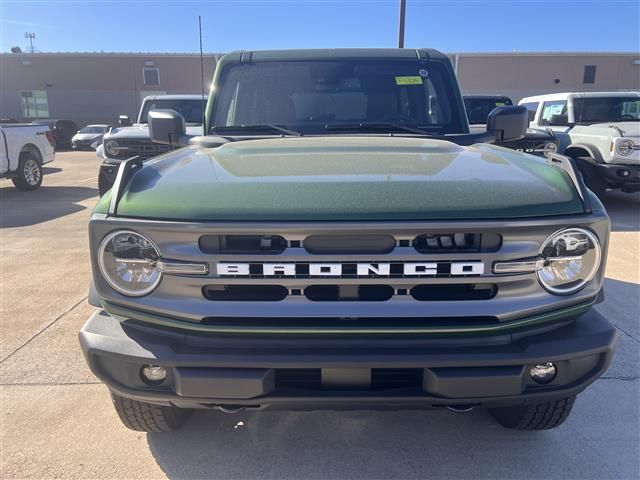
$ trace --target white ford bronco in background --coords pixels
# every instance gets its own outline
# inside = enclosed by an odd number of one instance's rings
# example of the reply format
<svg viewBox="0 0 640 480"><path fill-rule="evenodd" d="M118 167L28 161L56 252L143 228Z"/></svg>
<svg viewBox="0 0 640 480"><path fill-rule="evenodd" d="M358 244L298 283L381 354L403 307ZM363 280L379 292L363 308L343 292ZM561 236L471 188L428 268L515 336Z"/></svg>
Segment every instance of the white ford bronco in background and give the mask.
<svg viewBox="0 0 640 480"><path fill-rule="evenodd" d="M10 178L16 187L21 190L34 190L40 187L43 177L42 165L54 161L54 142L53 135L48 126L44 125L22 124L0 124L0 178Z"/></svg>
<svg viewBox="0 0 640 480"><path fill-rule="evenodd" d="M582 174L588 187L600 196L608 189L617 189L629 193L640 191L640 92L590 92L586 93L562 93L534 96L522 99L519 103L527 107L530 113L531 127L551 128L559 141L561 153L573 158Z"/></svg>
<svg viewBox="0 0 640 480"><path fill-rule="evenodd" d="M144 97L136 123L132 125L127 116L120 116L120 126L112 129L104 135L101 146L97 147L96 154L105 161L101 165L99 176L99 192L101 196L112 187L119 164L124 160L137 156L143 160L154 157L170 150L169 146L152 142L149 132L147 118L149 111L153 109L170 109L176 111L185 118L187 132L192 135L202 135L203 110L206 99L201 95L181 95L157 95Z"/></svg>

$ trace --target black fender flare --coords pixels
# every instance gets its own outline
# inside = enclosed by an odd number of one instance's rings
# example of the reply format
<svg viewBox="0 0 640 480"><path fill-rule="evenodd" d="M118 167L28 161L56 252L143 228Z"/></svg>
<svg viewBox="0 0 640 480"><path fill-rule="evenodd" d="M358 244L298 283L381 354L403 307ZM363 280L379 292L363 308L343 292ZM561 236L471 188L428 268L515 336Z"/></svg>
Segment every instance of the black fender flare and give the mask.
<svg viewBox="0 0 640 480"><path fill-rule="evenodd" d="M602 156L599 150L596 146L589 144L585 144L582 143L578 144L570 144L565 150L564 155L568 156L572 158L576 159L580 157L588 156L592 158L598 163L603 163L604 161Z"/></svg>

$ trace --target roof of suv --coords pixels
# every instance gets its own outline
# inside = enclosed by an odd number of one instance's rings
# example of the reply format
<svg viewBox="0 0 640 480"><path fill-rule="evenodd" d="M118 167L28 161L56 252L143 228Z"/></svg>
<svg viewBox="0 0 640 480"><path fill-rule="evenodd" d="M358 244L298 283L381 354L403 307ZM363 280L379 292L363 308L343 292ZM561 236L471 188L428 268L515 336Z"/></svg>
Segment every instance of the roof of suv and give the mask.
<svg viewBox="0 0 640 480"><path fill-rule="evenodd" d="M333 59L340 58L377 58L400 59L447 59L448 57L439 51L432 49L426 49L372 48L368 49L356 48L342 48L338 49L302 49L280 50L246 51L237 51L231 52L223 57L225 62L241 62L307 60Z"/></svg>
<svg viewBox="0 0 640 480"><path fill-rule="evenodd" d="M567 100L568 98L603 97L627 97L631 98L636 97L640 97L640 92L634 91L609 91L607 92L571 92L547 94L527 97L520 100L519 104L530 102L543 101L541 100L552 101Z"/></svg>

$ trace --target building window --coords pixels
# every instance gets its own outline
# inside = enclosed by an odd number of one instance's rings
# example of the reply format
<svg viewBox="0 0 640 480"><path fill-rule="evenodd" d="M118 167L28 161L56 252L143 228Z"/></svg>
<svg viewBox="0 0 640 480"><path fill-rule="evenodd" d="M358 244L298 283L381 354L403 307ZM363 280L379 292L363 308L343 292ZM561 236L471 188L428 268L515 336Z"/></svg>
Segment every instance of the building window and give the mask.
<svg viewBox="0 0 640 480"><path fill-rule="evenodd" d="M159 74L159 68L143 68L143 78L145 86L156 86L160 85Z"/></svg>
<svg viewBox="0 0 640 480"><path fill-rule="evenodd" d="M596 73L596 66L594 65L587 65L584 67L583 84L593 84L595 83Z"/></svg>
<svg viewBox="0 0 640 480"><path fill-rule="evenodd" d="M21 98L23 117L28 118L49 118L49 112L47 96L47 91L21 91Z"/></svg>

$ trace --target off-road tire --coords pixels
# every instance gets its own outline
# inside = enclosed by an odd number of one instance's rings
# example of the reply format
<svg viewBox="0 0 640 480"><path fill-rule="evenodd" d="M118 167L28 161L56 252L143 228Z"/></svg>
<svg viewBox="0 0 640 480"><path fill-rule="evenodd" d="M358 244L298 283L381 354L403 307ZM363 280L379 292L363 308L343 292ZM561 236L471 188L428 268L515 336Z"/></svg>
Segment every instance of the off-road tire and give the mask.
<svg viewBox="0 0 640 480"><path fill-rule="evenodd" d="M490 409L490 412L499 424L507 428L519 430L543 430L555 428L563 423L568 417L572 409L576 396L572 396L539 403L532 403L510 407L494 408Z"/></svg>
<svg viewBox="0 0 640 480"><path fill-rule="evenodd" d="M602 199L606 196L606 190L607 186L606 183L598 173L595 167L590 164L594 161L589 157L577 157L577 165L580 172L587 187L597 196Z"/></svg>
<svg viewBox="0 0 640 480"><path fill-rule="evenodd" d="M146 432L166 432L175 430L179 428L184 424L191 414L193 410L156 405L125 398L112 393L111 394L114 406L123 424L128 428L132 430Z"/></svg>
<svg viewBox="0 0 640 480"><path fill-rule="evenodd" d="M37 189L41 186L43 178L43 172L41 164L35 156L28 152L22 152L19 157L19 163L17 172L15 177L12 178L12 182L19 190L26 191L32 191Z"/></svg>

